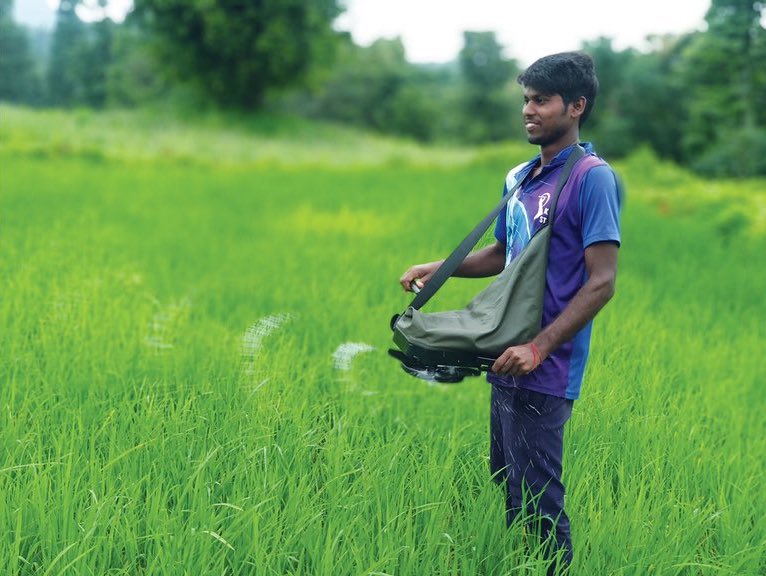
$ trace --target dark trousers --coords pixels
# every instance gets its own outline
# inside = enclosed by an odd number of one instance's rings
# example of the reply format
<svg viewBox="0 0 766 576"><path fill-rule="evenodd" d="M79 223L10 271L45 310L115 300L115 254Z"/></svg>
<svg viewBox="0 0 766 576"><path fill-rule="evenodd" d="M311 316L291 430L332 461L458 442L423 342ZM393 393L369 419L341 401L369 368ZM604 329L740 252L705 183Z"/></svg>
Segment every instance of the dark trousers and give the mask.
<svg viewBox="0 0 766 576"><path fill-rule="evenodd" d="M568 567L572 559L572 549L569 520L564 510L564 487L561 481L564 427L571 414L573 401L521 388L502 387L493 385L491 397L490 439L490 470L496 482L506 484L506 518L508 525L523 518L529 532L539 534L551 557L559 551L564 552L561 568ZM556 573L556 567L552 564L549 574Z"/></svg>

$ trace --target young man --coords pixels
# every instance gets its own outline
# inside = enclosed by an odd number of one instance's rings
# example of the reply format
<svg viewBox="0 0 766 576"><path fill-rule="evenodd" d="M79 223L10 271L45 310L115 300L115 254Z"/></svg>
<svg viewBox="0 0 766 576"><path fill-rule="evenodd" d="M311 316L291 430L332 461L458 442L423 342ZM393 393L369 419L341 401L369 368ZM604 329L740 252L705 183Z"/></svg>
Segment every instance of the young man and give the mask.
<svg viewBox="0 0 766 576"><path fill-rule="evenodd" d="M508 347L496 360L487 379L492 384L490 464L494 479L507 485L507 524L523 517L529 529L539 532L552 556L560 560L562 574L573 558L569 521L564 509L564 487L561 481L564 426L570 416L574 399L578 398L589 349L592 320L614 294L620 238L618 181L612 169L594 153L591 144L581 143L587 154L578 160L560 194L550 244L543 312L542 330L529 342ZM579 140L579 129L591 112L599 86L592 59L584 53L570 52L546 56L536 61L516 79L524 89L523 120L529 143L539 146L539 155L510 171L504 184L507 192L519 179L523 182L497 220L494 244L469 254L455 274L464 277L483 277L498 274L524 247L536 230L548 221L550 197L565 162ZM443 261L411 266L399 280L406 291L429 280ZM556 562L551 563L550 574L556 573Z"/></svg>

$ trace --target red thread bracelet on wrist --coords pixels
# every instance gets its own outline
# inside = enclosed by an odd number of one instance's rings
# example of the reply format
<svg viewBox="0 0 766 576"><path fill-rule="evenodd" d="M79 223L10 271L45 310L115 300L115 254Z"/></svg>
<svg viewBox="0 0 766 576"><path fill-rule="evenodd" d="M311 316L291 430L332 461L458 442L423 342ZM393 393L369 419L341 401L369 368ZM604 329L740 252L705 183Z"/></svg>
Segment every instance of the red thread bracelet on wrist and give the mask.
<svg viewBox="0 0 766 576"><path fill-rule="evenodd" d="M537 346L531 341L529 345L532 351L533 355L533 359L535 363L535 365L533 369L538 367L542 362L542 356Z"/></svg>

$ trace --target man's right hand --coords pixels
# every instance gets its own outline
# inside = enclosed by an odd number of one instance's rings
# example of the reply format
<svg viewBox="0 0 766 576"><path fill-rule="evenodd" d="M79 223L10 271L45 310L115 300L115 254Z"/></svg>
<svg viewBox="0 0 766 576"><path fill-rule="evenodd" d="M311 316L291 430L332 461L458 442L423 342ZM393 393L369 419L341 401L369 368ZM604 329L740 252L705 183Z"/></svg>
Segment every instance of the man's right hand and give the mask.
<svg viewBox="0 0 766 576"><path fill-rule="evenodd" d="M438 261L429 263L421 264L410 267L401 277L399 281L404 290L408 292L413 292L412 286L413 281L418 288L422 288L427 281L432 277L435 271L439 268L443 261Z"/></svg>

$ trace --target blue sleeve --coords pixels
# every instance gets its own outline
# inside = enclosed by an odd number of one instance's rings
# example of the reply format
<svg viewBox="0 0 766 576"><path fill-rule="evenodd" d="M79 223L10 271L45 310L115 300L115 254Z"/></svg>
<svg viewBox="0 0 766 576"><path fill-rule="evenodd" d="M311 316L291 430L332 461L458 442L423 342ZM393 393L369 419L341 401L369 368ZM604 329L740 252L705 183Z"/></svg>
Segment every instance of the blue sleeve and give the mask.
<svg viewBox="0 0 766 576"><path fill-rule="evenodd" d="M583 249L594 243L608 241L615 242L619 245L621 241L620 232L620 217L621 201L617 178L611 168L607 165L600 165L589 170L584 179L580 197L580 210L581 216Z"/></svg>

